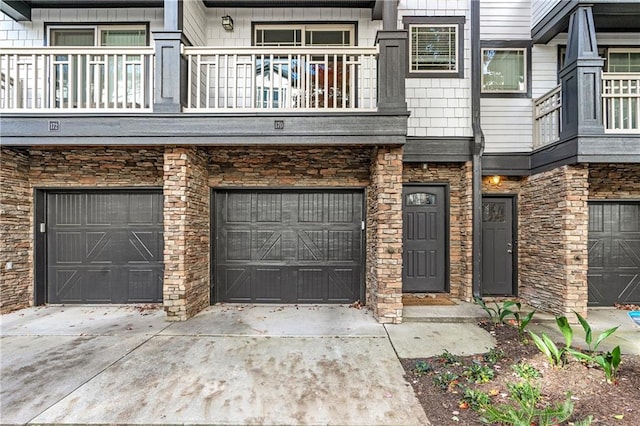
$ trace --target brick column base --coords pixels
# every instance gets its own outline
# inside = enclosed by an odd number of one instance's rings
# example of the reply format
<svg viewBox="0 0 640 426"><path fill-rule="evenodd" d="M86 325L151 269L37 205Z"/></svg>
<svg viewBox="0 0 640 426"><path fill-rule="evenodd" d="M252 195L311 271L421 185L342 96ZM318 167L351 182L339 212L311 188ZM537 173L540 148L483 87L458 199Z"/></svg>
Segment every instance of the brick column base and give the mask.
<svg viewBox="0 0 640 426"><path fill-rule="evenodd" d="M402 323L402 299L402 147L378 147L373 153L371 165L371 180L368 203L368 240L367 261L368 265L367 278L367 302L372 307L374 315L380 323Z"/></svg>
<svg viewBox="0 0 640 426"><path fill-rule="evenodd" d="M196 147L169 147L165 150L164 159L164 280L163 293L164 305L168 321L182 321L187 319L208 306L210 302L209 263L209 228L210 224L209 205L210 194L208 184L207 155Z"/></svg>

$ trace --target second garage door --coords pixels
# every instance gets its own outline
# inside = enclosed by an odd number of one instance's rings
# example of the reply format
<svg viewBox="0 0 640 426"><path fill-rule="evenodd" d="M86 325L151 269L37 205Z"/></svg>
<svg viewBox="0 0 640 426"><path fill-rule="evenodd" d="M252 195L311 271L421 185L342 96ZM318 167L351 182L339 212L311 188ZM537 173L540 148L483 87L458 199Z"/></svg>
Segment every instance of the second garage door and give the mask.
<svg viewBox="0 0 640 426"><path fill-rule="evenodd" d="M214 282L216 301L232 302L277 303L349 303L361 298L363 255L363 191L345 190L236 191L216 191L215 196L215 278Z"/></svg>
<svg viewBox="0 0 640 426"><path fill-rule="evenodd" d="M640 304L640 202L590 202L589 207L589 262L588 277L589 305L594 306L611 306L615 303L626 304Z"/></svg>

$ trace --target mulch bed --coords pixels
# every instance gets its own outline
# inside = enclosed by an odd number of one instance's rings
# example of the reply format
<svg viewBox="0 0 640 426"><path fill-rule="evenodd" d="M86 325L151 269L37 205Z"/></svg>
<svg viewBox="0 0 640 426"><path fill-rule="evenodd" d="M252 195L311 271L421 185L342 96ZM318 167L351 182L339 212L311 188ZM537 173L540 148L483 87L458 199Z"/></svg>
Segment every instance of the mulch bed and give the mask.
<svg viewBox="0 0 640 426"><path fill-rule="evenodd" d="M534 381L541 386L543 401L550 402L564 402L566 392L571 392L574 404L574 411L570 422L586 419L591 414L594 418L592 425L609 425L632 426L640 425L640 356L622 354L622 362L618 371L618 380L616 384L607 384L603 370L588 367L573 359L562 368L550 367L546 358L530 340L523 343L518 334L517 328L507 325L496 326L492 323L483 322L479 325L495 336L497 343L496 349L502 351L504 356L495 366L495 377L491 382L483 384L468 383L462 373L465 367L471 365L473 360L485 363L482 356L460 357L461 365L444 365L437 357L418 359L401 359L406 379L412 385L416 395L432 424L437 426L454 425L475 425L482 424L479 414L471 409L460 409L460 403L463 392L458 386L451 386L449 390L442 390L433 384L433 376L439 372L450 371L460 376L459 384L475 389L498 394L491 399L495 403L509 400L506 395L507 383L520 381L513 371L511 366L521 361L525 361L541 372L542 377ZM434 367L435 371L422 375L417 375L415 369L417 361L425 361Z"/></svg>

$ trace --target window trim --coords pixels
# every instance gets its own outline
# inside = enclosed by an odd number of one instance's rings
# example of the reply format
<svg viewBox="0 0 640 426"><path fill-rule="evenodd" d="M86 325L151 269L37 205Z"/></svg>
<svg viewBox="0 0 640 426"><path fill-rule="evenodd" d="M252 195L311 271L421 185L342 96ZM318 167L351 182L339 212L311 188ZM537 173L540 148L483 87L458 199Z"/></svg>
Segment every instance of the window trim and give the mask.
<svg viewBox="0 0 640 426"><path fill-rule="evenodd" d="M64 30L87 29L92 29L94 32L94 43L93 47L101 47L101 30L106 29L120 30L125 29L139 30L142 29L145 31L145 47L150 47L150 34L149 23L145 22L115 22L113 23L90 23L84 24L62 23L45 23L45 46L51 46L51 40L52 42L51 31L54 30Z"/></svg>
<svg viewBox="0 0 640 426"><path fill-rule="evenodd" d="M493 41L481 41L480 46L480 59L482 62L484 55L483 53L485 49L504 50L520 50L524 51L525 87L524 91L484 91L483 88L484 75L482 73L482 63L480 67L481 73L476 77L480 80L479 85L481 98L531 98L532 63L531 56L531 40L513 41Z"/></svg>
<svg viewBox="0 0 640 426"><path fill-rule="evenodd" d="M408 31L407 54L407 61L406 78L464 78L464 46L465 42L464 35L465 16L459 16L439 17L419 16L405 16L403 19L404 28ZM411 71L412 58L411 45L411 28L415 26L452 26L456 27L456 71L450 71L436 70L432 71Z"/></svg>

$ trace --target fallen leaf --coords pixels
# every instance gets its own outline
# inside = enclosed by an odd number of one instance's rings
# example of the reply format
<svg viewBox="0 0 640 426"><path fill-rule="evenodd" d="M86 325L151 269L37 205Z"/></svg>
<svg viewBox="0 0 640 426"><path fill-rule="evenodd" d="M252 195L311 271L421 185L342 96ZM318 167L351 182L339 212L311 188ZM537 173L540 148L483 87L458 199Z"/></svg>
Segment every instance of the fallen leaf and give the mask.
<svg viewBox="0 0 640 426"><path fill-rule="evenodd" d="M624 415L620 414L618 415L614 415L613 417L618 420L622 420L624 417Z"/></svg>

